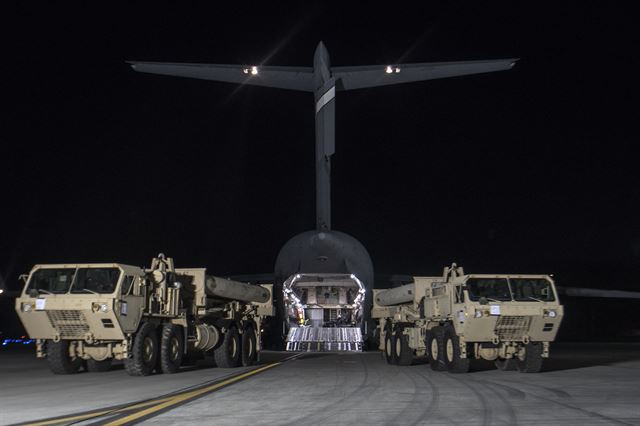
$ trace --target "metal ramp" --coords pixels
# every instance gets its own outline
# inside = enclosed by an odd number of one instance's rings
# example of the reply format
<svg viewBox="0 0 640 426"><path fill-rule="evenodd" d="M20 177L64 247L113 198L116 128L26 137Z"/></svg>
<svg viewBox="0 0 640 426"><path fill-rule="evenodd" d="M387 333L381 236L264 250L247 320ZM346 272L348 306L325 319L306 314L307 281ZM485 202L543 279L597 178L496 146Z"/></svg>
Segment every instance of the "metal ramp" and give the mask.
<svg viewBox="0 0 640 426"><path fill-rule="evenodd" d="M316 352L345 351L357 352L362 351L362 336L361 329L358 327L294 327L289 330L287 338L286 351Z"/></svg>

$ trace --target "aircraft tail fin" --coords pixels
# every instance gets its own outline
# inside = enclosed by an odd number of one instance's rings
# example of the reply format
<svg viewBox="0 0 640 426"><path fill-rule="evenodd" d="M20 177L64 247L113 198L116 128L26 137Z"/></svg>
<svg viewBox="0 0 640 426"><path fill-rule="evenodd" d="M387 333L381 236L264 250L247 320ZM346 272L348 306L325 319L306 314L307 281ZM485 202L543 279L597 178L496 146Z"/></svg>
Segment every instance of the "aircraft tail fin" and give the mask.
<svg viewBox="0 0 640 426"><path fill-rule="evenodd" d="M209 64L145 62L127 61L135 71L146 73L225 82L310 92L314 92L313 81L313 69L309 67L250 66L252 65Z"/></svg>
<svg viewBox="0 0 640 426"><path fill-rule="evenodd" d="M492 72L512 69L518 58L507 59L451 62L439 62L406 64L345 67L331 67L332 75L339 82L337 86L338 90L350 90L373 87L421 81Z"/></svg>

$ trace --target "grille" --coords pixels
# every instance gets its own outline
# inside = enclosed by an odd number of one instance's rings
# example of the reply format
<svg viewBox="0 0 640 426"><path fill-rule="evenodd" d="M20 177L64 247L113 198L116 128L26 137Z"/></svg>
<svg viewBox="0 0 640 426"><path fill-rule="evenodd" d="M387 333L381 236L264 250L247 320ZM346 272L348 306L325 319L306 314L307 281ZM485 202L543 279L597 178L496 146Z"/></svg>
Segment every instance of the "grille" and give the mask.
<svg viewBox="0 0 640 426"><path fill-rule="evenodd" d="M502 316L498 318L495 329L495 333L501 341L507 341L522 340L523 336L528 335L531 321L531 317L521 316Z"/></svg>
<svg viewBox="0 0 640 426"><path fill-rule="evenodd" d="M89 327L84 316L81 311L71 310L52 310L47 312L48 318L52 327L55 328L62 338L83 338L85 334L89 331Z"/></svg>

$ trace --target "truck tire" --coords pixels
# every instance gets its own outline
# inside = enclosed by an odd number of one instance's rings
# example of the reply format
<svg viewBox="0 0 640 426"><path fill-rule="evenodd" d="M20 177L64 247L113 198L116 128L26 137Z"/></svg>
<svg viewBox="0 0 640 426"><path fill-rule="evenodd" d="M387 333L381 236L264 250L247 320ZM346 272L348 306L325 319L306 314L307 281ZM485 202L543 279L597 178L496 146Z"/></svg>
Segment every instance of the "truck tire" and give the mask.
<svg viewBox="0 0 640 426"><path fill-rule="evenodd" d="M427 356L431 369L435 371L445 371L447 368L444 358L444 329L440 326L436 326L427 333Z"/></svg>
<svg viewBox="0 0 640 426"><path fill-rule="evenodd" d="M516 362L517 370L522 373L536 373L541 371L543 361L542 354L542 343L538 342L530 342L525 347L525 353L522 359L516 357Z"/></svg>
<svg viewBox="0 0 640 426"><path fill-rule="evenodd" d="M393 341L391 332L386 332L385 335L385 345L384 354L386 362L391 365L396 363L395 358L395 354L393 348Z"/></svg>
<svg viewBox="0 0 640 426"><path fill-rule="evenodd" d="M239 366L240 362L240 340L238 331L235 326L231 326L223 336L223 340L218 348L214 350L214 358L217 366L223 368L233 368Z"/></svg>
<svg viewBox="0 0 640 426"><path fill-rule="evenodd" d="M86 362L87 372L106 372L110 370L112 363L112 358L108 358L101 361L94 360L89 358Z"/></svg>
<svg viewBox="0 0 640 426"><path fill-rule="evenodd" d="M253 327L249 326L244 331L242 335L241 344L241 360L243 366L250 366L256 364L257 360L257 342L256 335L254 331Z"/></svg>
<svg viewBox="0 0 640 426"><path fill-rule="evenodd" d="M471 361L467 358L461 358L460 344L460 340L452 326L445 327L444 340L444 351L446 367L449 372L457 374L462 373L468 373Z"/></svg>
<svg viewBox="0 0 640 426"><path fill-rule="evenodd" d="M46 346L48 363L51 370L54 374L73 374L78 372L83 364L83 360L79 357L71 357L69 354L70 341L66 340L61 340L58 342L54 342L51 340L47 340Z"/></svg>
<svg viewBox="0 0 640 426"><path fill-rule="evenodd" d="M516 365L516 359L512 358L509 359L499 358L494 361L495 366L498 370L505 371L511 371L516 370L517 366Z"/></svg>
<svg viewBox="0 0 640 426"><path fill-rule="evenodd" d="M132 376L147 376L151 374L156 366L158 358L158 339L155 325L148 322L143 322L140 327L134 338L131 352L131 358L126 359L124 363L127 373Z"/></svg>
<svg viewBox="0 0 640 426"><path fill-rule="evenodd" d="M162 330L160 348L160 368L162 373L169 374L176 373L181 367L184 351L184 344L182 327L174 324L164 324Z"/></svg>
<svg viewBox="0 0 640 426"><path fill-rule="evenodd" d="M394 333L392 341L395 361L397 365L403 366L407 366L411 364L413 359L413 350L409 346L409 341L408 336L404 335L402 328L398 328Z"/></svg>

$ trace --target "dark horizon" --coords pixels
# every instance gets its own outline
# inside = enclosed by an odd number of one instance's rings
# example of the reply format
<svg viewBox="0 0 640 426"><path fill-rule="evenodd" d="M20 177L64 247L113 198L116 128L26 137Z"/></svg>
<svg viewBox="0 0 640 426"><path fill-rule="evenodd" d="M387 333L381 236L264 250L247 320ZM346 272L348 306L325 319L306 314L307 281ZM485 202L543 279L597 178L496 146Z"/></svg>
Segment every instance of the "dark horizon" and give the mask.
<svg viewBox="0 0 640 426"><path fill-rule="evenodd" d="M476 273L554 273L558 285L635 290L640 270L640 229L636 223L640 196L632 146L635 109L630 102L636 64L635 22L628 11L617 5L525 9L516 5L480 5L446 4L410 10L353 11L314 3L308 7L257 9L249 5L210 12L125 9L75 20L70 10L11 10L6 28L12 35L5 56L5 123L1 175L5 190L0 258L0 284L17 291L17 277L36 263L81 262L116 262L145 265L160 251L175 258L177 266L205 266L219 275L270 273L281 245L299 232L314 228L313 97L302 93L136 74L123 61L129 60L310 66L315 45L321 40L328 46L335 66L521 57L514 70L498 73L340 93L336 114L336 154L333 158L333 228L357 237L369 251L378 277L393 274L435 275L453 261Z"/></svg>

